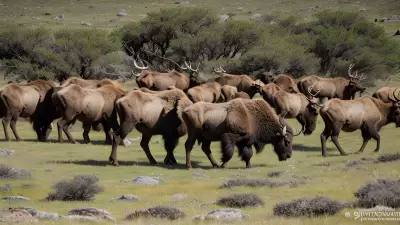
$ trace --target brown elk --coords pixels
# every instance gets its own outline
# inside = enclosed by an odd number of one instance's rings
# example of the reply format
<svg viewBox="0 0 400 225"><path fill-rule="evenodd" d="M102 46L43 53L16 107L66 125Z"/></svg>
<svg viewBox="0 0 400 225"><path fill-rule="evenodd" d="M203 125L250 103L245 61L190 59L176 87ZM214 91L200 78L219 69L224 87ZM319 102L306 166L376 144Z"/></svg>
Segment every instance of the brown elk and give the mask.
<svg viewBox="0 0 400 225"><path fill-rule="evenodd" d="M71 77L61 83L60 87L65 87L71 84L75 84L84 88L88 88L93 89L109 84L109 85L113 85L114 87L119 89L122 91L124 91L124 89L123 89L118 81L109 79L95 80L86 80L81 78L75 77Z"/></svg>
<svg viewBox="0 0 400 225"><path fill-rule="evenodd" d="M395 93L397 88L389 87L383 87L373 93L372 97L382 100L382 101L387 103L395 101L395 96L394 98L393 93Z"/></svg>
<svg viewBox="0 0 400 225"><path fill-rule="evenodd" d="M264 83L268 84L273 83L279 86L282 90L287 92L290 93L298 93L300 92L297 86L295 79L293 79L290 75L284 74L273 75L273 74L269 72L267 73L263 73L261 79Z"/></svg>
<svg viewBox="0 0 400 225"><path fill-rule="evenodd" d="M318 113L318 108L317 99L313 98L312 99L301 93L289 93L285 91L281 90L275 93L272 98L272 105L275 109L277 113L280 117L287 118L296 118L302 127L301 131L306 135L310 135L315 130L317 121ZM309 89L310 92L313 87L312 85Z"/></svg>
<svg viewBox="0 0 400 225"><path fill-rule="evenodd" d="M216 82L211 82L209 83L201 84L201 85L190 88L186 93L190 100L194 103L201 101L213 103L220 101L221 101L221 90L222 88L220 84Z"/></svg>
<svg viewBox="0 0 400 225"><path fill-rule="evenodd" d="M170 164L175 164L176 162L173 152L177 145L179 138L183 136L187 133L186 126L180 115L183 109L189 105L193 104L182 90L175 88L171 90L161 91L157 92L149 90L145 88L129 92L125 97L120 98L116 103L117 112L120 119L120 129L114 132L112 150L109 160L116 166L118 165L117 156L117 148L119 144L135 127L142 134L142 138L140 144L151 164L157 164L150 151L149 143L153 135L162 135L164 140L164 144L167 154L163 163Z"/></svg>
<svg viewBox="0 0 400 225"><path fill-rule="evenodd" d="M329 78L325 78L314 75L309 76L304 78L297 83L299 89L304 95L309 95L307 90L311 85L315 84L313 92L318 92L315 90L319 90L319 93L317 97L322 98L327 97L328 99L337 98L344 100L354 99L357 92L360 92L360 96L366 89L366 88L362 86L360 82L366 78L362 74L358 76L358 71L354 74L350 73L355 64L351 64L348 69L348 73L350 80L341 77Z"/></svg>
<svg viewBox="0 0 400 225"><path fill-rule="evenodd" d="M201 148L210 161L213 167L219 167L212 155L210 147L211 142L216 141L221 141L222 159L222 168L232 158L235 146L239 148L239 154L246 163L247 168L251 167L250 160L253 154L251 146L254 145L258 153L263 149L265 144L272 144L277 155L280 161L290 158L292 153L292 139L294 134L290 126L284 120L277 115L267 102L261 99L234 99L225 103L212 103L198 102L184 109L182 115L188 130L188 137L185 143L186 155L186 164L188 168L192 168L190 157L191 151L197 139L202 144Z"/></svg>
<svg viewBox="0 0 400 225"><path fill-rule="evenodd" d="M218 69L214 69L214 72L219 73L221 77L217 77L215 80L217 82L222 86L224 85L228 85L236 87L238 92L246 92L252 99L254 96L258 91L260 85L264 84L258 81L255 81L250 77L247 75L237 75L227 74L225 70L220 66Z"/></svg>
<svg viewBox="0 0 400 225"><path fill-rule="evenodd" d="M334 144L341 154L342 155L347 155L347 154L340 145L338 141L338 136L341 130L348 132L352 132L359 129L361 130L363 141L362 145L358 153L362 153L369 140L372 138L377 141L375 152L378 152L380 148L380 136L379 132L381 128L389 123L395 123L398 128L400 125L400 93L398 90L397 93L393 93L394 98L392 102L386 103L378 99L369 96L365 96L352 100L331 99L324 104L320 110L320 114L325 124L325 127L321 135L322 156L326 156L326 138L331 137Z"/></svg>
<svg viewBox="0 0 400 225"><path fill-rule="evenodd" d="M247 93L243 92L238 92L236 87L228 85L223 85L221 89L221 92L224 97L225 101L227 102L233 99L238 98L250 99L250 97Z"/></svg>
<svg viewBox="0 0 400 225"><path fill-rule="evenodd" d="M28 118L33 123L33 127L37 134L39 141L44 141L50 133L51 129L51 123L57 116L56 110L53 106L51 99L51 95L55 87L55 83L51 81L40 80L36 80L25 84L10 83L3 87L0 93L1 109L0 110L4 117L2 121L6 140L9 141L10 139L7 128L9 124L17 141L21 141L22 140L19 135L16 128L16 124L19 117Z"/></svg>
<svg viewBox="0 0 400 225"><path fill-rule="evenodd" d="M91 127L98 127L97 124L101 124L106 135L105 144L111 144L112 136L111 129L115 131L119 129L116 111L114 106L117 99L124 96L125 92L113 85L105 85L96 89L83 88L80 86L75 84L71 84L55 92L52 96L53 102L61 113L62 117L57 123L58 129L58 141L63 142L62 132L64 131L71 143L75 143L76 142L72 136L68 128L76 120L82 121L84 130L83 134L84 142L89 143L90 142L89 133Z"/></svg>

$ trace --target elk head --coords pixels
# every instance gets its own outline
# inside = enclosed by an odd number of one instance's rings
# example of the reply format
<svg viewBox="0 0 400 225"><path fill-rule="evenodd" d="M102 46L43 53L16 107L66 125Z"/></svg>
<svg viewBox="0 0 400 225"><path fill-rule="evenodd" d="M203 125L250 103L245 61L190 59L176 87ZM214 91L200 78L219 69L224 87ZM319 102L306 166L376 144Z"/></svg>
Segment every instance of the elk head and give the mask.
<svg viewBox="0 0 400 225"><path fill-rule="evenodd" d="M217 67L219 68L214 69L214 72L218 74L222 75L227 72L222 68L222 66Z"/></svg>
<svg viewBox="0 0 400 225"><path fill-rule="evenodd" d="M306 118L304 118L306 123L304 127L303 126L303 131L304 135L310 135L316 128L317 121L318 115L318 108L323 106L318 103L318 98L316 98L316 97L320 91L316 92L317 93L312 93L312 91L316 83L315 81L314 84L309 87L308 86L308 91L310 98L306 95L304 95L308 102L304 116Z"/></svg>
<svg viewBox="0 0 400 225"><path fill-rule="evenodd" d="M276 75L276 74L271 71L273 70L268 71L270 72L266 72L262 73L262 77L263 83L264 81L267 85L268 84L273 82Z"/></svg>
<svg viewBox="0 0 400 225"><path fill-rule="evenodd" d="M395 88L393 91L392 95L393 96L389 95L389 99L393 102L392 111L393 109L392 118L393 122L395 122L396 126L396 127L400 127L400 90L399 88Z"/></svg>
<svg viewBox="0 0 400 225"><path fill-rule="evenodd" d="M364 74L358 75L358 71L356 71L353 75L351 72L355 64L350 64L348 70L348 74L350 78L350 82L349 82L348 86L350 89L353 96L356 92L360 91L360 96L366 89L366 88L362 86L360 82L365 79L367 78L362 75Z"/></svg>

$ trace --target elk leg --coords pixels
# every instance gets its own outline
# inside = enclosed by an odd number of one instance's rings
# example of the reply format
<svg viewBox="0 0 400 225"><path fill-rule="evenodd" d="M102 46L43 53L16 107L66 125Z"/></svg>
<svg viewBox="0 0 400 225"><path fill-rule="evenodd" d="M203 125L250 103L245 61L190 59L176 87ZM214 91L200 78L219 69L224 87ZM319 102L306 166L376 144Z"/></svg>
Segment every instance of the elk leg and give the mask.
<svg viewBox="0 0 400 225"><path fill-rule="evenodd" d="M135 125L135 123L129 122L123 122L120 128L115 131L113 135L112 145L112 149L109 159L114 166L118 166L117 155L117 150L118 146L121 142L121 140L125 139L129 132L131 132Z"/></svg>
<svg viewBox="0 0 400 225"><path fill-rule="evenodd" d="M8 126L10 122L11 118L12 117L6 116L8 117L4 117L2 121L3 128L4 130L5 138L7 141L11 141L10 140L8 132Z"/></svg>
<svg viewBox="0 0 400 225"><path fill-rule="evenodd" d="M360 149L357 153L362 153L364 150L367 144L371 138L371 137L366 127L362 127L361 131L362 133L363 141L362 145Z"/></svg>
<svg viewBox="0 0 400 225"><path fill-rule="evenodd" d="M223 168L225 168L226 164L232 157L234 153L235 146L234 137L230 137L232 136L229 134L224 134L222 137L221 141L221 145L222 157L221 159L222 163L220 167Z"/></svg>
<svg viewBox="0 0 400 225"><path fill-rule="evenodd" d="M341 129L341 126L340 126L336 124L337 125L334 125L332 133L331 138L333 142L341 154L342 156L346 156L347 154L342 148L339 143L338 141L338 137Z"/></svg>
<svg viewBox="0 0 400 225"><path fill-rule="evenodd" d="M329 136L331 136L332 132L332 130L330 126L326 124L325 123L325 127L323 131L320 136L322 152L322 156L326 157L326 141Z"/></svg>
<svg viewBox="0 0 400 225"><path fill-rule="evenodd" d="M186 164L187 168L192 168L190 157L192 149L196 141L196 137L195 133L188 130L188 137L185 143L186 159Z"/></svg>
<svg viewBox="0 0 400 225"><path fill-rule="evenodd" d="M373 128L372 128L369 130L371 137L377 141L377 145L375 150L373 151L375 152L379 152L380 148L380 135L376 129L375 127Z"/></svg>
<svg viewBox="0 0 400 225"><path fill-rule="evenodd" d="M179 138L173 137L169 137L164 139L164 146L167 152L167 154L164 160L164 163L167 164L177 164L177 162L174 156L173 152L176 147L178 143Z"/></svg>
<svg viewBox="0 0 400 225"><path fill-rule="evenodd" d="M44 132L44 136L42 137L44 138L43 141L47 141L50 134L53 128L53 123L50 123L47 128Z"/></svg>
<svg viewBox="0 0 400 225"><path fill-rule="evenodd" d="M10 125L10 126L15 137L17 141L22 141L22 140L18 134L16 127L16 123L18 119L18 116L14 116L11 118Z"/></svg>
<svg viewBox="0 0 400 225"><path fill-rule="evenodd" d="M111 145L112 143L112 132L111 127L108 121L104 121L102 122L103 128L103 130L105 134L105 139L104 144L107 145Z"/></svg>
<svg viewBox="0 0 400 225"><path fill-rule="evenodd" d="M140 145L144 151L150 163L154 165L157 164L156 160L155 160L150 151L149 147L149 143L151 139L152 135L148 135L142 134L142 138L140 144Z"/></svg>
<svg viewBox="0 0 400 225"><path fill-rule="evenodd" d="M83 133L84 144L85 143L87 144L91 142L90 141L89 135L88 135L91 129L91 127L92 125L88 123L85 123L82 125L84 130Z"/></svg>
<svg viewBox="0 0 400 225"><path fill-rule="evenodd" d="M213 167L214 168L218 168L218 165L213 156L210 148L211 142L212 141L204 140L202 142L202 147L201 145L202 150L206 155L211 163Z"/></svg>

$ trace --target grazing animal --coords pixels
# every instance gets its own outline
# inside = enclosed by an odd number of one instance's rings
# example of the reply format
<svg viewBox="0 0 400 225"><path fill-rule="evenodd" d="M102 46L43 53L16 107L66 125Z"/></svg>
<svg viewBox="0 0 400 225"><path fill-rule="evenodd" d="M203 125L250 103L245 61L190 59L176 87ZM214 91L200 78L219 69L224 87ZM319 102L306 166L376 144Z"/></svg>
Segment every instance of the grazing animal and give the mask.
<svg viewBox="0 0 400 225"><path fill-rule="evenodd" d="M348 75L350 76L350 80L341 77L329 78L325 78L313 75L304 78L297 83L299 91L306 95L309 95L308 90L310 86L314 85L314 89L312 90L314 93L318 91L318 97L323 98L327 97L328 99L337 98L345 100L355 99L355 94L360 91L360 95L367 89L361 85L360 81L366 78L361 75L359 76L357 71L355 74L351 74L351 70L354 66L354 64L350 64L348 71Z"/></svg>
<svg viewBox="0 0 400 225"><path fill-rule="evenodd" d="M157 92L140 88L142 89L132 91L117 101L116 106L120 122L120 129L114 132L112 150L109 160L116 166L118 165L117 156L117 148L121 140L125 138L135 127L142 134L141 145L150 163L155 164L157 163L150 152L149 143L153 135L162 135L164 140L164 144L167 154L163 163L170 164L175 164L176 162L173 152L178 143L179 138L183 136L187 133L186 126L180 116L182 110L188 106L193 104L183 91L176 88L169 90Z"/></svg>
<svg viewBox="0 0 400 225"><path fill-rule="evenodd" d="M238 75L226 74L224 70L223 70L221 66L219 69L214 69L214 72L219 73L220 73L220 77L216 77L215 81L219 83L221 86L228 85L236 87L238 92L246 92L252 99L254 96L258 91L259 86L264 84L258 81L255 81L250 77L247 75Z"/></svg>
<svg viewBox="0 0 400 225"><path fill-rule="evenodd" d="M281 118L277 115L267 102L261 99L252 100L250 99L234 99L225 103L212 103L198 102L184 109L182 115L188 130L188 137L185 143L186 155L186 164L188 168L192 168L190 157L191 151L197 139L202 145L201 148L210 161L213 167L218 167L216 162L211 153L210 145L212 141L221 141L222 159L222 168L232 158L234 151L235 145L238 147L240 156L245 163L247 168L251 167L250 160L253 154L252 145L256 146L256 151L259 152L263 149L264 145L270 143L274 146L274 150L280 161L290 158L292 154L292 139L294 134L290 126Z"/></svg>
<svg viewBox="0 0 400 225"><path fill-rule="evenodd" d="M373 93L372 97L382 100L382 101L387 103L395 101L395 96L394 98L393 93L397 92L397 88L391 87L383 87Z"/></svg>
<svg viewBox="0 0 400 225"><path fill-rule="evenodd" d="M262 81L267 84L273 83L280 87L283 91L285 91L289 93L298 93L300 92L297 86L296 82L290 75L284 74L280 74L275 76L270 73L263 73Z"/></svg>
<svg viewBox="0 0 400 225"><path fill-rule="evenodd" d="M85 144L90 142L89 133L91 127L98 127L97 124L102 124L106 136L105 143L110 145L112 136L111 129L116 132L119 128L116 111L114 106L116 101L126 93L113 85L105 85L96 89L84 88L75 84L71 84L55 92L52 96L53 101L61 113L62 117L57 123L58 129L58 141L63 142L62 131L64 131L71 143L76 143L68 128L70 124L77 120L82 121L84 130L83 135Z"/></svg>
<svg viewBox="0 0 400 225"><path fill-rule="evenodd" d="M118 81L109 79L95 80L86 80L81 78L75 77L70 77L70 78L62 82L60 86L63 87L70 86L68 85L74 84L84 88L88 88L92 89L100 87L106 85L112 85L119 89L123 91L125 89L123 89Z"/></svg>
<svg viewBox="0 0 400 225"><path fill-rule="evenodd" d="M236 87L228 85L224 85L221 90L222 94L223 95L226 102L236 98L251 99L249 95L245 92L238 92Z"/></svg>
<svg viewBox="0 0 400 225"><path fill-rule="evenodd" d="M326 138L331 137L333 142L341 154L342 155L347 155L338 142L338 136L341 130L348 132L352 132L359 129L361 130L363 141L362 145L358 153L362 153L366 145L371 138L375 139L378 143L374 152L378 152L380 148L380 136L379 132L381 128L389 123L394 122L398 128L400 125L400 96L398 91L395 95L395 102L386 103L378 99L369 96L365 96L352 100L348 100L332 99L327 101L320 110L320 114L325 124L325 127L321 135L322 156L326 156Z"/></svg>
<svg viewBox="0 0 400 225"><path fill-rule="evenodd" d="M270 83L260 87L259 86L259 91L263 98L272 106L274 105L274 96L277 92L282 91L284 90L278 86L278 85L274 83Z"/></svg>
<svg viewBox="0 0 400 225"><path fill-rule="evenodd" d="M220 101L221 97L221 85L217 82L211 82L209 83L201 84L201 85L190 88L186 93L190 100L194 103L201 101L213 103Z"/></svg>
<svg viewBox="0 0 400 225"><path fill-rule="evenodd" d="M27 118L32 122L34 130L36 131L38 140L43 141L47 138L51 130L51 122L57 117L56 112L52 104L50 96L55 86L54 81L36 80L25 84L10 83L3 87L0 93L1 108L0 112L4 117L2 121L5 137L8 142L10 139L7 128L9 124L17 141L21 141L22 140L19 135L16 128L16 124L19 117Z"/></svg>

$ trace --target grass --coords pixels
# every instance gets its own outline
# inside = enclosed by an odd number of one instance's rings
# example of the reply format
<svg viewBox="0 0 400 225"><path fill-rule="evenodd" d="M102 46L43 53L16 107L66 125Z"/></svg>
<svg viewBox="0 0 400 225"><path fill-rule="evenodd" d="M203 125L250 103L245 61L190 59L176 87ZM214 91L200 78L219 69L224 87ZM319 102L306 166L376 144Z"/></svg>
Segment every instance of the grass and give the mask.
<svg viewBox="0 0 400 225"><path fill-rule="evenodd" d="M400 8L397 0L385 0L381 1L365 0L327 0L323 1L315 0L284 0L280 1L270 0L252 0L242 1L216 0L151 0L147 1L141 0L72 0L68 1L50 0L37 0L33 1L17 0L3 0L0 9L0 21L5 22L11 22L30 26L45 25L49 27L59 28L66 27L82 27L81 22L91 23L94 27L111 28L122 26L132 21L137 21L143 19L147 13L157 11L161 8L175 7L179 5L174 2L184 2L183 6L207 6L215 8L218 14L224 14L233 13L237 19L248 19L255 14L267 14L298 15L310 19L315 10L330 9L338 9L359 10L364 8L368 10L360 12L372 20L400 13ZM397 24L389 23L383 25L388 28L388 32L392 32L399 28ZM121 17L116 16L120 9L126 10L127 17ZM53 19L58 15L64 14L66 18L59 20ZM44 15L47 13L51 15Z"/></svg>

